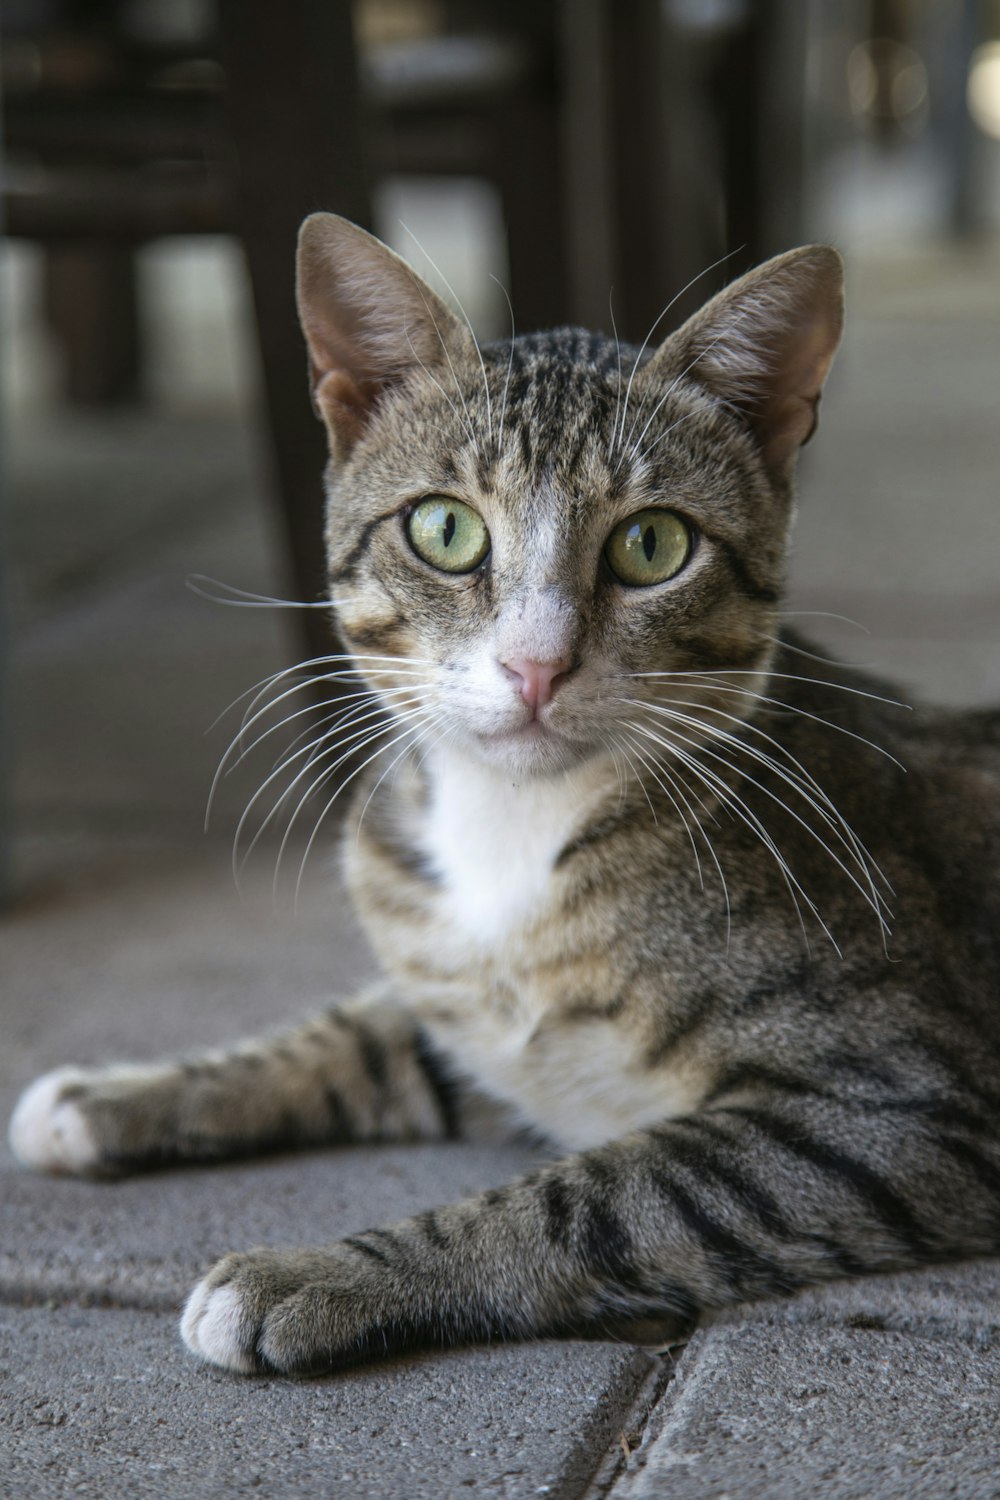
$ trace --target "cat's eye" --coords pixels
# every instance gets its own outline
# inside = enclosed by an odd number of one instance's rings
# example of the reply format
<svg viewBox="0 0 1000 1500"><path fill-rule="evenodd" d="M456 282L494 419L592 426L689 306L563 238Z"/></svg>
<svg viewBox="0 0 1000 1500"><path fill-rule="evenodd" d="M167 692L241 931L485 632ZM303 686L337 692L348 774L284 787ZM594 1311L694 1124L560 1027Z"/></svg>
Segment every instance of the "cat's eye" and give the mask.
<svg viewBox="0 0 1000 1500"><path fill-rule="evenodd" d="M649 508L637 512L621 521L610 534L605 547L605 557L611 570L620 581L635 587L656 585L678 574L690 555L692 540L690 528L680 516L670 510Z"/></svg>
<svg viewBox="0 0 1000 1500"><path fill-rule="evenodd" d="M441 496L425 498L415 506L409 515L406 525L409 541L417 555L434 567L450 573L464 573L472 571L482 562L490 548L490 537L482 518L470 507L462 502Z"/></svg>

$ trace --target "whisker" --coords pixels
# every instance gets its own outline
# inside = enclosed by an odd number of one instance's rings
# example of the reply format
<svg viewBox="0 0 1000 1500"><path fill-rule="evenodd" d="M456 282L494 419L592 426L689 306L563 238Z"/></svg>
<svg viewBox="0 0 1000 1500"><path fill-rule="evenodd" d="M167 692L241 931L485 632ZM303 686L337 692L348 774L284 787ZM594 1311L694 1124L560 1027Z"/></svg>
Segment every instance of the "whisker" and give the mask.
<svg viewBox="0 0 1000 1500"><path fill-rule="evenodd" d="M728 953L731 941L732 917L728 884L714 846L697 814L691 806L679 780L663 763L662 758L654 757L657 768L668 780L681 799L693 819L704 842L720 879L726 911L727 935L726 948ZM654 769L651 773L675 807L691 841L698 872L700 886L703 892L705 887L702 865L691 830L684 815L670 791L660 780ZM643 763L650 767L646 756L642 754ZM690 796L690 788L685 788ZM699 805L704 806L698 798Z"/></svg>
<svg viewBox="0 0 1000 1500"><path fill-rule="evenodd" d="M359 817L356 832L356 844L360 842L361 830L364 818L370 804L382 783L390 773L394 772L405 755L415 748L445 716L439 712L435 717L430 720L426 728L422 731L413 745L406 746L395 756L390 764L380 775L368 795Z"/></svg>
<svg viewBox="0 0 1000 1500"><path fill-rule="evenodd" d="M644 672L621 674L633 678L685 678L689 679L737 676L763 677L772 679L793 681L840 691L895 707L910 710L912 706L901 701L845 684L832 682L805 676L771 671L766 669L760 671L724 668L703 672L691 671L663 672ZM777 699L782 707L793 707Z"/></svg>
<svg viewBox="0 0 1000 1500"><path fill-rule="evenodd" d="M342 679L356 680L356 674L336 671L316 675L295 684L263 704L259 709L255 707L263 694L259 694L245 712L238 731L221 759L216 778L223 772L235 750L239 749L238 764L248 752L243 742L258 721L277 709L279 705L305 688L314 688L324 683ZM422 678L426 683L426 677L418 668L411 671L405 669L399 674L416 680L418 686ZM316 706L312 704L306 706L305 712L314 711ZM386 694L390 689L377 689ZM367 692L374 691L370 689L360 689ZM345 692L344 698L351 695Z"/></svg>
<svg viewBox="0 0 1000 1500"><path fill-rule="evenodd" d="M633 382L643 356L656 329L679 300L702 278L734 255L740 253L738 249L724 255L693 277L667 304L652 324L637 353L627 385L621 420L621 433L617 439L613 431L612 452L616 443L624 434L624 424Z"/></svg>
<svg viewBox="0 0 1000 1500"><path fill-rule="evenodd" d="M185 586L192 593L212 603L237 607L303 609L332 609L333 601L328 598L313 602L285 600L246 590L206 575L196 573L186 576ZM215 594L209 590L219 590Z"/></svg>
<svg viewBox="0 0 1000 1500"><path fill-rule="evenodd" d="M447 278L407 224L400 220L401 227L411 238L416 246L450 294L467 326L477 353L482 374L487 409L488 433L491 444L493 435L491 397L485 364L480 346L473 327L464 307ZM433 316L428 308L429 314L434 325L449 363L451 365L450 356Z"/></svg>
<svg viewBox="0 0 1000 1500"><path fill-rule="evenodd" d="M882 903L876 894L875 900L844 862L815 829L783 799L746 771L742 771L725 757L674 729L666 729L665 733L671 736L670 740L659 739L665 749L676 749L674 741L678 740L711 759L755 787L779 806L813 837L848 878L874 912L884 935L888 930L882 911ZM809 905L814 915L832 942L833 938L814 905L810 900L799 883L795 880L795 885ZM734 789L723 783L731 796L736 797ZM759 831L763 831L763 826L753 814ZM700 762L699 768L703 773L707 768ZM651 734L652 738L658 738L650 731L643 731ZM695 757L691 757L693 770ZM777 847L771 839L771 846ZM716 773L708 772L715 778ZM687 716L676 716L682 718Z"/></svg>
<svg viewBox="0 0 1000 1500"><path fill-rule="evenodd" d="M341 783L325 805L315 823L306 845L300 864L295 890L297 899L306 865L320 827L336 800L351 782L376 758L407 737L419 731L420 725L412 725L391 741L374 752ZM287 831L279 852L275 870L274 889L276 895L280 864L285 848L288 835ZM427 727L431 727L438 721L435 717Z"/></svg>
<svg viewBox="0 0 1000 1500"><path fill-rule="evenodd" d="M622 351L613 308L613 287L609 292L609 312L615 341L617 362L617 377L616 404L614 417L607 455L609 463L612 461L622 397Z"/></svg>
<svg viewBox="0 0 1000 1500"><path fill-rule="evenodd" d="M440 393L451 409L456 418L464 427L470 443L473 447L477 447L476 436L468 407L458 382L456 374L442 336L428 306L427 311L432 321L448 360L449 365L464 411L464 418L441 383L418 355L408 328L404 332L415 362Z"/></svg>
<svg viewBox="0 0 1000 1500"><path fill-rule="evenodd" d="M707 347L699 350L683 370L677 375L657 402L638 437L633 439L639 416L634 419L627 441L631 455L637 455L647 431L665 403L680 383L700 361L720 343L732 334L732 327L744 320L746 315L738 314L731 325L726 327ZM656 442L660 441L678 424L674 423ZM697 413L696 409L687 415L693 416Z"/></svg>
<svg viewBox="0 0 1000 1500"><path fill-rule="evenodd" d="M238 878L259 841L295 788L313 767L328 756L335 755L336 759L322 774L330 774L376 739L393 731L393 723L357 729L347 734L338 734L334 740L327 732L286 758L265 779L248 803L239 821L234 838L234 872ZM262 819L242 859L238 855L240 840L254 808L269 786L295 761L308 756L302 768L285 788L267 816ZM282 849L301 810L318 783L314 782L300 800L287 825ZM421 706L404 710L398 716L399 721L426 710Z"/></svg>
<svg viewBox="0 0 1000 1500"><path fill-rule="evenodd" d="M710 730L709 743L725 742L771 771L788 787L798 793L820 818L856 862L868 885L867 890L820 834L784 800L756 779L716 752L703 748L703 752L729 769L741 775L779 805L813 837L834 861L864 898L879 920L884 936L889 932L886 919L892 915L877 890L870 867L859 851L858 842L850 827L815 782L812 783L822 803L798 777L780 765L770 756L723 730ZM655 713L697 729L706 729L705 725L695 718L661 706L643 704L637 700L630 700L645 711ZM685 743L698 747L697 743L681 736Z"/></svg>
<svg viewBox="0 0 1000 1500"><path fill-rule="evenodd" d="M511 299L506 288L495 275L490 278L499 286L505 298L510 316L511 329L508 361L504 385L496 449L498 454L502 451L505 421L514 354L515 334L515 321Z"/></svg>
<svg viewBox="0 0 1000 1500"><path fill-rule="evenodd" d="M706 704L677 703L671 702L669 709L688 707L726 719L762 739L787 759L806 784L827 809L829 813L822 813L825 819L832 819L838 824L868 879L874 873L891 893L893 888L880 866L815 778L790 750L753 721ZM720 731L723 738L757 757L759 753L727 731ZM780 775L784 772L768 755L761 759Z"/></svg>

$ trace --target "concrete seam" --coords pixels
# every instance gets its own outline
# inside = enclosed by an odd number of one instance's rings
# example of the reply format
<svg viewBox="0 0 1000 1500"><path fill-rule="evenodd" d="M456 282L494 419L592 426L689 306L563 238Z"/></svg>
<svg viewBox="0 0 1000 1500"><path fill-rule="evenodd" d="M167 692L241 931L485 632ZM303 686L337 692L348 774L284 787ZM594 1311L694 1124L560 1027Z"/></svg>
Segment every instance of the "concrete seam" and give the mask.
<svg viewBox="0 0 1000 1500"><path fill-rule="evenodd" d="M655 1357L655 1363L637 1390L630 1406L624 1414L617 1442L601 1459L584 1490L579 1493L578 1500L611 1500L620 1479L632 1472L630 1461L645 1444L648 1426L673 1382L680 1358L687 1345L679 1344L663 1350L649 1351Z"/></svg>

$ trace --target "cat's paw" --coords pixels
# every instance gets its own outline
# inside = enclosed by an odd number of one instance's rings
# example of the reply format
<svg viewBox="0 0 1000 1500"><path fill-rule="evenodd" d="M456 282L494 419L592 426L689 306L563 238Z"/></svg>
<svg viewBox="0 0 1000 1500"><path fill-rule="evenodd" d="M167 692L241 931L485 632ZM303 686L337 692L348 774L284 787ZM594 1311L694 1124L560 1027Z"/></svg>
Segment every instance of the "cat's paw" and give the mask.
<svg viewBox="0 0 1000 1500"><path fill-rule="evenodd" d="M98 1145L79 1102L86 1090L89 1075L78 1068L65 1067L41 1076L23 1092L13 1112L8 1131L9 1146L21 1163L31 1168L55 1173L90 1174L98 1168L100 1160Z"/></svg>
<svg viewBox="0 0 1000 1500"><path fill-rule="evenodd" d="M226 1256L191 1292L181 1318L181 1335L189 1350L208 1362L244 1374L276 1371L285 1374L313 1374L338 1368L363 1356L376 1326L374 1314L380 1300L372 1273L344 1246L321 1252L287 1252L260 1250Z"/></svg>

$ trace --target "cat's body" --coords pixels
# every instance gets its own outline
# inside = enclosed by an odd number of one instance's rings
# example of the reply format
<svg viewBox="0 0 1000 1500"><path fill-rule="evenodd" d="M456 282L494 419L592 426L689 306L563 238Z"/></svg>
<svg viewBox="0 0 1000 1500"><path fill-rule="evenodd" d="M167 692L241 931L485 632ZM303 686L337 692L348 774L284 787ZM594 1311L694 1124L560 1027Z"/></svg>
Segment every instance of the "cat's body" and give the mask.
<svg viewBox="0 0 1000 1500"><path fill-rule="evenodd" d="M299 287L319 406L331 436L329 565L339 624L390 725L372 728L369 690L334 728L377 754L361 777L346 847L348 884L387 974L385 988L284 1037L178 1067L48 1075L25 1094L11 1129L15 1150L33 1165L86 1172L309 1143L447 1136L460 1131L465 1095L481 1090L570 1155L510 1187L322 1250L229 1256L191 1295L182 1328L192 1349L236 1370L332 1368L386 1348L472 1338L608 1331L845 1275L1000 1249L1000 882L1000 717L904 710L886 687L816 657L778 624L794 451L808 435L840 326L839 275L832 251L796 251L743 279L652 355L569 331L478 352L462 327L403 264L348 225L317 217L304 234ZM309 775L336 774L338 752L319 742Z"/></svg>

